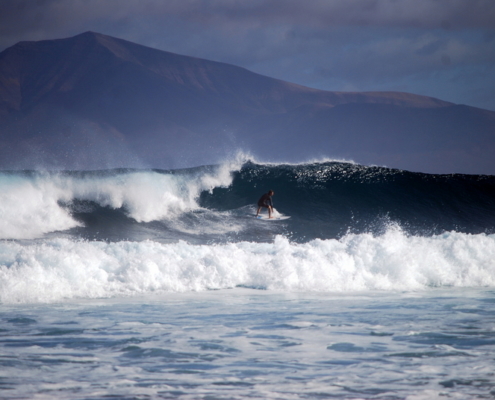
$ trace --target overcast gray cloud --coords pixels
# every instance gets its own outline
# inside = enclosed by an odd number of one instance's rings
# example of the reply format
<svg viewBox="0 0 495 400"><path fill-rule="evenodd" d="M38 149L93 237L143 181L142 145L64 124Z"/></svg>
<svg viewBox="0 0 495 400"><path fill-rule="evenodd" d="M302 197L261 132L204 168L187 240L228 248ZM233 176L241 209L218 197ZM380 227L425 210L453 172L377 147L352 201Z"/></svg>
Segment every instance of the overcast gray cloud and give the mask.
<svg viewBox="0 0 495 400"><path fill-rule="evenodd" d="M67 37L90 30L122 38L163 50L236 64L262 74L321 89L362 91L377 90L397 90L427 95L454 102L495 110L495 0L280 0L167 0L71 0L1 0L0 5L0 50L23 40L37 40Z"/></svg>

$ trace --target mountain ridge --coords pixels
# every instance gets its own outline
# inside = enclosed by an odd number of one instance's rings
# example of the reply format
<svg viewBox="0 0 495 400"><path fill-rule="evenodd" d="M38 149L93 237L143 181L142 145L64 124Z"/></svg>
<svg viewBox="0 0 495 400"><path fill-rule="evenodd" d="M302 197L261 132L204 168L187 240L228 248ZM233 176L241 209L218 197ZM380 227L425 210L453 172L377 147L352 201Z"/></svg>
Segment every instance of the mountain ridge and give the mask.
<svg viewBox="0 0 495 400"><path fill-rule="evenodd" d="M385 102L389 103L396 101L401 105L428 107L443 106L453 104L429 97L400 92L332 92L315 89L287 82L274 78L266 77L243 68L220 62L207 60L199 58L179 55L174 53L154 49L121 39L113 38L109 36L89 31L69 39L46 40L35 42L20 42L5 51L18 47L39 46L45 44L51 45L64 43L71 39L76 44L73 48L76 61L80 59L79 55L84 54L86 58L89 52L83 46L89 47L92 41L99 44L105 49L109 50L114 56L124 61L139 65L154 73L167 79L186 86L202 89L208 88L214 91L225 90L225 87L217 88L207 74L203 67L204 76L197 76L192 68L206 63L210 70L217 66L235 71L242 71L249 75L265 81L264 83L271 83L270 89L276 84L285 89L326 96L326 100L331 97L334 102L330 105L335 105L350 102ZM156 62L158 53L169 59L167 60L162 57ZM148 60L148 64L141 62L143 58ZM67 91L70 87L66 86L62 91ZM135 55L139 51L140 58ZM150 57L149 53L153 53L154 57ZM155 61L154 65L147 65Z"/></svg>
<svg viewBox="0 0 495 400"><path fill-rule="evenodd" d="M93 32L86 32L71 38L18 43L0 53L0 155L4 155L0 168L29 166L22 158L53 167L82 168L97 164L101 166L123 166L146 165L154 167L174 167L193 162L212 163L231 153L236 148L243 148L264 158L311 157L319 155L353 158L358 162L382 164L405 169L421 170L421 162L413 162L414 154L402 146L391 148L389 142L411 142L411 136L422 136L423 144L422 153L436 151L427 147L443 139L461 144L454 148L458 155L469 158L475 146L493 148L494 112L469 107L463 110L464 121L444 111L464 107L443 100L402 92L333 92L310 88L264 76L237 66L154 49L124 40ZM425 163L425 172L443 172L432 154ZM463 137L474 133L474 145L468 148ZM275 140L272 151L259 142ZM479 133L469 127L476 125L487 125ZM475 172L477 167L469 167L455 172ZM419 138L411 148L422 148ZM362 147L360 141L370 142L370 148ZM455 153L448 161L455 168ZM368 138L380 138L375 144ZM18 157L8 156L9 152L17 153ZM459 131L459 123L466 128ZM211 157L204 155L206 148ZM411 159L402 164L401 159Z"/></svg>

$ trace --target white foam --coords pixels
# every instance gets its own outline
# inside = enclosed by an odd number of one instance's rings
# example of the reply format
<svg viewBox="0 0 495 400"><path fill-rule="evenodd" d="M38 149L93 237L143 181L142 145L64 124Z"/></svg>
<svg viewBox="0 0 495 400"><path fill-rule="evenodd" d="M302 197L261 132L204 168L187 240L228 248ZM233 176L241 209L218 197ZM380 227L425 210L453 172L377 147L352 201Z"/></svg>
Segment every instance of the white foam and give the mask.
<svg viewBox="0 0 495 400"><path fill-rule="evenodd" d="M44 174L40 174L34 177L21 175L0 174L0 239L14 239L38 237L44 233L52 231L69 229L78 225L62 207L57 202L71 200L71 194L55 180L51 179Z"/></svg>
<svg viewBox="0 0 495 400"><path fill-rule="evenodd" d="M278 160L272 159L268 160L258 157L256 157L248 153L240 153L240 155L244 157L245 161L250 161L256 164L270 166L281 166L285 165L296 166L302 166L316 164L323 164L336 162L345 164L360 165L353 160L349 159L326 157L325 156L295 161Z"/></svg>
<svg viewBox="0 0 495 400"><path fill-rule="evenodd" d="M399 291L423 290L429 287L466 287L495 286L495 235L471 235L453 232L431 237L409 237L398 229L391 229L379 238L368 234L349 235L340 240L316 240L303 244L296 244L279 235L273 243L255 243L245 242L217 245L194 245L183 242L172 244L162 244L151 241L107 243L56 239L33 244L21 244L13 242L0 242L0 303L58 302L67 299L129 296L156 292L186 292L242 286L287 291L343 292L376 290Z"/></svg>
<svg viewBox="0 0 495 400"><path fill-rule="evenodd" d="M232 178L231 173L241 167L243 159L240 155L233 160L209 169L201 169L195 172L176 174L168 174L151 171L137 171L108 175L87 174L79 175L60 173L45 173L41 172L28 175L21 173L0 173L0 239L30 239L39 237L48 232L70 229L79 225L71 216L68 210L61 206L61 202L68 203L75 199L93 201L102 206L108 206L116 209L124 207L129 216L139 222L146 222L174 217L181 213L199 208L197 200L202 191L230 185Z"/></svg>

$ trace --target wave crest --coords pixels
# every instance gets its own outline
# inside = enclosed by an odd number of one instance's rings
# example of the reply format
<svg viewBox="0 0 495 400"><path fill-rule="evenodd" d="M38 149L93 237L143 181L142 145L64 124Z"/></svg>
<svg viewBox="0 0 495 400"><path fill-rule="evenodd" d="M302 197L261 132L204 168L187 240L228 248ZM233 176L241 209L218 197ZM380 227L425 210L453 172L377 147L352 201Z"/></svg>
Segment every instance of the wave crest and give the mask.
<svg viewBox="0 0 495 400"><path fill-rule="evenodd" d="M179 171L122 170L83 172L12 172L0 173L0 239L30 239L37 238L48 232L67 230L81 225L71 214L71 206L74 201L95 203L101 207L108 207L112 209L123 209L127 216L139 222L145 222L176 217L182 213L200 208L197 201L202 191L210 191L217 187L226 187L232 182L232 172L239 169L242 164L237 158L220 165Z"/></svg>

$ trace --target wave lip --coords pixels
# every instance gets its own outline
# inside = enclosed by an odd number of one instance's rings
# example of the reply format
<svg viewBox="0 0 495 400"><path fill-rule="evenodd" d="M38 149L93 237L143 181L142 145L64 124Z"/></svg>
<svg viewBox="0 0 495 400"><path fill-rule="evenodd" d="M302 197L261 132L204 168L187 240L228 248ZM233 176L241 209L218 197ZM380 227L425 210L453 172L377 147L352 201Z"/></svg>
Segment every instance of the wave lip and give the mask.
<svg viewBox="0 0 495 400"><path fill-rule="evenodd" d="M119 297L153 293L197 291L232 288L237 286L284 291L346 292L375 290L396 291L424 290L430 287L464 287L495 286L495 235L472 235L454 232L431 237L408 236L398 229L390 229L380 237L368 234L348 235L339 240L315 240L302 244L294 243L279 235L273 243L240 242L217 245L193 245L182 241L174 244L161 244L153 241L108 243L55 239L40 243L24 245L13 242L0 242L0 303L25 303L54 302L75 298Z"/></svg>
<svg viewBox="0 0 495 400"><path fill-rule="evenodd" d="M80 225L59 205L59 201L69 201L72 197L65 185L60 185L58 179L54 179L43 173L35 174L24 174L0 173L0 239L29 239L39 237L45 233L60 230L66 230Z"/></svg>

